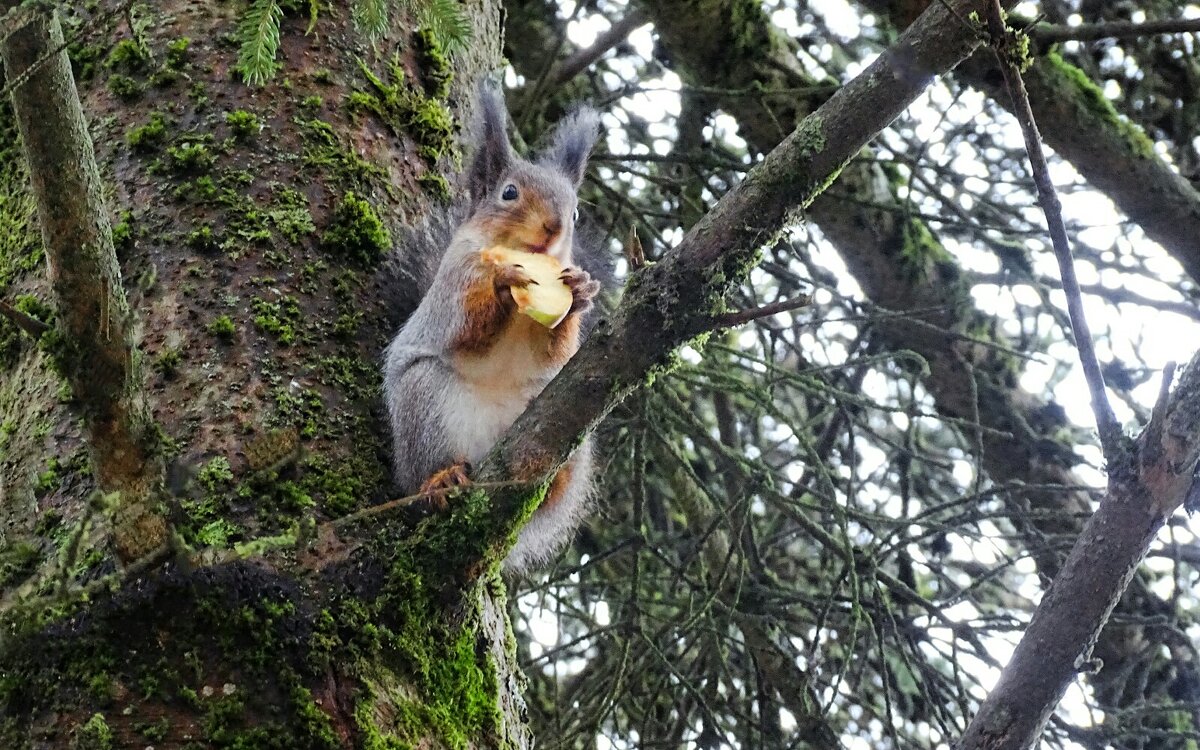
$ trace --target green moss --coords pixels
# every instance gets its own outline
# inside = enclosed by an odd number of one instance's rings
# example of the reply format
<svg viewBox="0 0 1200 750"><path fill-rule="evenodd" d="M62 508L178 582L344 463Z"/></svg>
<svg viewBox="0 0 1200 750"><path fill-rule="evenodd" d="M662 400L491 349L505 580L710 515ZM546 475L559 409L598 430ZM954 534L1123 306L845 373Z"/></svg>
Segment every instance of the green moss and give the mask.
<svg viewBox="0 0 1200 750"><path fill-rule="evenodd" d="M318 110L324 106L324 99L319 95L311 95L303 98L300 102L300 107L305 110L314 111Z"/></svg>
<svg viewBox="0 0 1200 750"><path fill-rule="evenodd" d="M33 572L41 556L38 547L28 542L20 541L0 548L0 588L5 588L25 578Z"/></svg>
<svg viewBox="0 0 1200 750"><path fill-rule="evenodd" d="M211 167L215 161L215 157L211 152L206 144L201 142L189 142L169 147L167 151L169 157L175 170L184 173L194 173L204 171Z"/></svg>
<svg viewBox="0 0 1200 750"><path fill-rule="evenodd" d="M34 294L21 294L16 297L14 301L14 307L19 311L44 323L49 325L54 323L55 315L53 308Z"/></svg>
<svg viewBox="0 0 1200 750"><path fill-rule="evenodd" d="M165 65L170 68L176 70L182 69L187 62L189 55L189 49L191 41L189 37L182 37L168 43L166 50L166 58Z"/></svg>
<svg viewBox="0 0 1200 750"><path fill-rule="evenodd" d="M172 378L176 373L181 360L181 353L179 349L170 347L166 347L153 359L153 369L166 378Z"/></svg>
<svg viewBox="0 0 1200 750"><path fill-rule="evenodd" d="M206 328L213 335L222 340L227 342L232 341L236 333L236 328L231 318L227 315L222 315L209 322Z"/></svg>
<svg viewBox="0 0 1200 750"><path fill-rule="evenodd" d="M288 388L280 387L273 392L273 398L276 408L275 423L296 427L301 437L309 438L317 436L318 426L324 414L324 403L319 394L312 390L303 388Z"/></svg>
<svg viewBox="0 0 1200 750"><path fill-rule="evenodd" d="M312 80L317 83L324 85L332 83L332 72L327 68L324 67L317 70L312 73Z"/></svg>
<svg viewBox="0 0 1200 750"><path fill-rule="evenodd" d="M219 548L226 548L230 546L231 540L242 537L244 533L243 529L228 519L220 518L204 525L194 532L194 541L201 546Z"/></svg>
<svg viewBox="0 0 1200 750"><path fill-rule="evenodd" d="M240 140L246 140L258 134L263 126L262 121L254 114L245 110L237 110L226 113L224 119L236 138Z"/></svg>
<svg viewBox="0 0 1200 750"><path fill-rule="evenodd" d="M274 335L281 344L289 345L295 342L297 338L297 328L301 320L301 312L298 301L293 296L286 296L278 302L271 302L258 298L252 301L252 310L255 314L254 323L263 330Z"/></svg>
<svg viewBox="0 0 1200 750"><path fill-rule="evenodd" d="M154 722L134 722L133 727L144 739L152 743L157 742L162 742L167 738L171 725L170 720L164 716Z"/></svg>
<svg viewBox="0 0 1200 750"><path fill-rule="evenodd" d="M13 280L39 267L42 259L42 246L36 220L35 205L28 187L28 177L15 122L8 101L0 101L0 291Z"/></svg>
<svg viewBox="0 0 1200 750"><path fill-rule="evenodd" d="M448 201L451 197L451 191L449 182L442 174L432 171L427 171L418 177L418 182L430 196L442 201Z"/></svg>
<svg viewBox="0 0 1200 750"><path fill-rule="evenodd" d="M197 473L197 482L210 493L215 493L230 486L234 478L229 461L223 456L216 456L206 463L202 469Z"/></svg>
<svg viewBox="0 0 1200 750"><path fill-rule="evenodd" d="M448 91L450 70L432 72L437 81L434 96L427 96L422 90L406 85L404 72L398 58L393 58L389 69L391 82L387 84L360 60L360 68L371 89L354 91L347 99L347 105L352 113L372 112L398 136L408 135L415 142L422 157L432 163L445 156L458 160L454 142L455 124L452 114L436 92Z"/></svg>
<svg viewBox="0 0 1200 750"><path fill-rule="evenodd" d="M110 750L114 747L113 740L113 734L103 715L96 713L91 716L87 722L77 729L72 742L72 750Z"/></svg>
<svg viewBox="0 0 1200 750"><path fill-rule="evenodd" d="M1038 71L1045 73L1050 90L1061 92L1080 107L1082 115L1098 118L1104 126L1115 131L1128 146L1131 154L1137 158L1149 159L1155 156L1154 143L1140 128L1118 113L1111 101L1105 96L1102 89L1098 86L1079 68L1065 61L1057 51L1049 50L1044 57L1044 64L1038 66Z"/></svg>
<svg viewBox="0 0 1200 750"><path fill-rule="evenodd" d="M57 458L53 457L48 460L46 469L39 473L33 486L34 494L40 497L47 494L57 489L62 484L61 465Z"/></svg>
<svg viewBox="0 0 1200 750"><path fill-rule="evenodd" d="M209 252L214 251L219 248L220 244L215 235L211 226L205 224L188 233L184 239L185 244L190 248L199 252Z"/></svg>
<svg viewBox="0 0 1200 750"><path fill-rule="evenodd" d="M430 96L444 100L449 96L450 88L453 78L453 68L449 58L430 29L422 28L416 34L417 48L421 70L427 82L427 89Z"/></svg>
<svg viewBox="0 0 1200 750"><path fill-rule="evenodd" d="M126 135L126 141L130 147L137 151L150 151L159 147L166 140L168 122L166 114L156 111L151 113L150 117L146 123L130 129Z"/></svg>
<svg viewBox="0 0 1200 750"><path fill-rule="evenodd" d="M334 337L342 341L348 342L352 341L357 337L360 325L364 316L361 312L353 311L348 311L338 315L334 322L332 330Z"/></svg>
<svg viewBox="0 0 1200 750"><path fill-rule="evenodd" d="M143 84L123 74L113 74L107 78L107 87L112 94L118 98L127 101L132 101L138 99L142 94L144 90Z"/></svg>
<svg viewBox="0 0 1200 750"><path fill-rule="evenodd" d="M131 73L144 71L150 59L149 53L144 46L131 39L125 39L115 45L106 59L104 65L111 70L120 70Z"/></svg>
<svg viewBox="0 0 1200 750"><path fill-rule="evenodd" d="M318 119L297 121L306 136L302 156L305 166L325 177L331 177L337 182L362 188L378 183L392 190L385 170L361 157L355 150L342 147L334 129L329 123Z"/></svg>
<svg viewBox="0 0 1200 750"><path fill-rule="evenodd" d="M299 243L304 238L314 233L316 229L310 210L307 197L298 191L285 187L279 187L274 196L271 209L266 214L278 232L291 243Z"/></svg>
<svg viewBox="0 0 1200 750"><path fill-rule="evenodd" d="M936 263L948 261L952 261L952 257L923 222L912 220L904 220L901 226L901 241L899 252L901 266L909 277L917 280L928 278Z"/></svg>
<svg viewBox="0 0 1200 750"><path fill-rule="evenodd" d="M372 206L366 199L360 198L352 192L347 192L336 209L331 223L321 238L321 245L328 252L366 266L373 266L384 257L391 247L391 236Z"/></svg>

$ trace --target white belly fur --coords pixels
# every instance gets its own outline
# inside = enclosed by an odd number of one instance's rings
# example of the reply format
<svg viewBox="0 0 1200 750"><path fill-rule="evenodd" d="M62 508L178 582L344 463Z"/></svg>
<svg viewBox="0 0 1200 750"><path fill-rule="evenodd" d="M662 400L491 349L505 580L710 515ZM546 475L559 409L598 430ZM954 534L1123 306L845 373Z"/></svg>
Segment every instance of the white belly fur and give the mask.
<svg viewBox="0 0 1200 750"><path fill-rule="evenodd" d="M547 367L544 353L548 333L535 322L519 315L485 355L458 356L454 364L460 377L449 400L446 428L455 449L469 462L476 464L482 460L498 440L560 368L553 366Z"/></svg>

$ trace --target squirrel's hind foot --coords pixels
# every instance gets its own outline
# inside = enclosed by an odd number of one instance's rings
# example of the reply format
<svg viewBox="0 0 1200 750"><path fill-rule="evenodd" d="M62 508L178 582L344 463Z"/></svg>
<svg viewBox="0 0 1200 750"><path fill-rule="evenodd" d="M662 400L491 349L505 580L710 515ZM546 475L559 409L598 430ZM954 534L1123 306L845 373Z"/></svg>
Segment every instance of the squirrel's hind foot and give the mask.
<svg viewBox="0 0 1200 750"><path fill-rule="evenodd" d="M424 495L424 502L433 510L443 510L448 506L447 497L454 489L469 485L471 481L468 475L471 470L470 464L465 461L459 461L436 472L427 479L420 487L419 494Z"/></svg>

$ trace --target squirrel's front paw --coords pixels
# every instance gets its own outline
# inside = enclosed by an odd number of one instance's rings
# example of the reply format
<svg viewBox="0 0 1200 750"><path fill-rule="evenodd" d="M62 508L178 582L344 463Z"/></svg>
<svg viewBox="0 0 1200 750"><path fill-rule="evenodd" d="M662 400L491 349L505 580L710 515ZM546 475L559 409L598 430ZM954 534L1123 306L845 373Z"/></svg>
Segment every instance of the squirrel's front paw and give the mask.
<svg viewBox="0 0 1200 750"><path fill-rule="evenodd" d="M559 278L571 291L573 299L570 313L584 313L592 307L592 301L600 291L601 286L599 282L592 279L589 273L581 269L571 268L564 268Z"/></svg>
<svg viewBox="0 0 1200 750"><path fill-rule="evenodd" d="M433 510L444 510L447 506L447 495L453 490L470 484L469 473L471 469L470 464L465 461L459 461L434 473L421 486L418 493L424 496L424 500Z"/></svg>
<svg viewBox="0 0 1200 750"><path fill-rule="evenodd" d="M513 265L505 265L497 267L494 273L493 282L498 297L507 305L513 305L512 288L523 288L531 284L538 284L527 273L521 265Z"/></svg>

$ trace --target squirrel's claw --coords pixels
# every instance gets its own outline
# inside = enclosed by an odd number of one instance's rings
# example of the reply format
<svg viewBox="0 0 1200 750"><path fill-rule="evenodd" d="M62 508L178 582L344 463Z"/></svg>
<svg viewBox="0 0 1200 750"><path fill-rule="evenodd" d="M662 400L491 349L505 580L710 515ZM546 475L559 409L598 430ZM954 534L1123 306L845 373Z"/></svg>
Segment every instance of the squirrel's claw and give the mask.
<svg viewBox="0 0 1200 750"><path fill-rule="evenodd" d="M509 305L514 305L511 292L512 288L523 288L532 284L538 284L525 271L521 265L507 265L496 268L493 280L497 295L504 304Z"/></svg>
<svg viewBox="0 0 1200 750"><path fill-rule="evenodd" d="M592 301L600 291L601 286L599 282L591 278L590 274L585 270L568 267L564 269L559 278L572 291L573 301L571 309L572 314L585 312L592 307Z"/></svg>
<svg viewBox="0 0 1200 750"><path fill-rule="evenodd" d="M471 481L468 475L471 469L470 463L464 461L459 461L434 473L420 487L419 494L424 495L424 500L433 510L444 510L447 506L447 495L454 489L469 485Z"/></svg>

